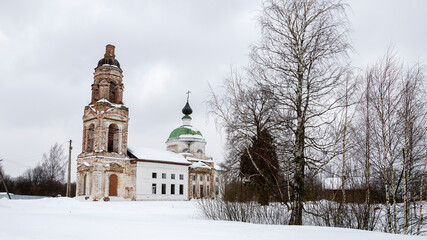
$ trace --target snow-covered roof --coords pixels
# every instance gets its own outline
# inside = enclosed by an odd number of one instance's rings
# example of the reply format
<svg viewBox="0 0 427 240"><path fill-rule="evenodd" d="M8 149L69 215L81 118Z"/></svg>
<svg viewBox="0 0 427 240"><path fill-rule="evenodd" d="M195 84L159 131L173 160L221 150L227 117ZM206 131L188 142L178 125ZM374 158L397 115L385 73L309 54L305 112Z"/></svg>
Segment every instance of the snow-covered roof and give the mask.
<svg viewBox="0 0 427 240"><path fill-rule="evenodd" d="M195 132L201 132L199 130L190 125L183 125L182 127L188 128L189 129Z"/></svg>
<svg viewBox="0 0 427 240"><path fill-rule="evenodd" d="M184 134L182 135L181 135L177 138L193 138L202 139L204 138L200 135L193 134L195 135L189 134Z"/></svg>
<svg viewBox="0 0 427 240"><path fill-rule="evenodd" d="M195 162L190 165L190 168L204 168L211 169L211 167L200 161L196 162Z"/></svg>
<svg viewBox="0 0 427 240"><path fill-rule="evenodd" d="M190 164L186 159L185 157L179 154L172 152L164 150L155 149L149 148L129 148L129 149L138 159L147 160L158 161L176 163L186 164Z"/></svg>
<svg viewBox="0 0 427 240"><path fill-rule="evenodd" d="M186 156L190 156L194 154L187 152L180 152L182 153L177 153L179 154L185 157Z"/></svg>
<svg viewBox="0 0 427 240"><path fill-rule="evenodd" d="M211 163L215 162L211 159L202 159L191 157L187 157L186 156L187 160L194 161L201 161Z"/></svg>
<svg viewBox="0 0 427 240"><path fill-rule="evenodd" d="M101 99L96 102L101 103L107 103L116 108L120 108L124 105L122 104L118 104L112 103L106 99L104 98Z"/></svg>
<svg viewBox="0 0 427 240"><path fill-rule="evenodd" d="M118 68L118 66L114 65L106 64L102 64L102 66L109 66Z"/></svg>

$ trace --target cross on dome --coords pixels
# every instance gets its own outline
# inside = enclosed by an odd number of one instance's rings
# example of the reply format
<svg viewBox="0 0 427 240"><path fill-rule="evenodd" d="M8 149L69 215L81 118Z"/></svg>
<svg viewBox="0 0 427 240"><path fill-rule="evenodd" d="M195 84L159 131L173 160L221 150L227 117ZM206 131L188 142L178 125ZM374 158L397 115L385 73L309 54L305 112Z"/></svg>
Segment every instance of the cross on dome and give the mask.
<svg viewBox="0 0 427 240"><path fill-rule="evenodd" d="M188 90L186 94L187 94L187 102L189 102L189 94L192 92Z"/></svg>

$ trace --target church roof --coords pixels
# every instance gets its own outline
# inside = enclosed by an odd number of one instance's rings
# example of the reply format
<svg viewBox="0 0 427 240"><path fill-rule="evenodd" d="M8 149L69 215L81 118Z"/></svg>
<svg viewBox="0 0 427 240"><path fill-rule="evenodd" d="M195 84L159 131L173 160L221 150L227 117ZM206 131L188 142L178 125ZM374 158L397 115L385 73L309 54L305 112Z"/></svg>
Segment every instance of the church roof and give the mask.
<svg viewBox="0 0 427 240"><path fill-rule="evenodd" d="M120 68L120 64L117 59L109 57L105 58L105 57L100 60L99 61L97 67L104 66L104 65L115 66L119 68Z"/></svg>
<svg viewBox="0 0 427 240"><path fill-rule="evenodd" d="M169 138L170 139L182 137L197 138L201 138L203 137L201 132L195 129L191 126L187 125L182 125L182 126L175 129L170 133Z"/></svg>
<svg viewBox="0 0 427 240"><path fill-rule="evenodd" d="M202 133L191 126L191 121L192 119L190 115L191 115L193 111L192 110L189 104L189 101L187 96L187 101L182 111L183 115L182 120L183 124L179 127L173 130L170 134L168 140L175 139L190 141L194 140L195 141L200 141L200 140L204 141ZM188 95L191 92L187 92Z"/></svg>
<svg viewBox="0 0 427 240"><path fill-rule="evenodd" d="M146 160L164 162L183 164L190 164L186 159L185 157L179 154L172 152L164 150L155 149L149 148L128 148L128 149L131 153L133 155L138 159L142 160Z"/></svg>
<svg viewBox="0 0 427 240"><path fill-rule="evenodd" d="M192 114L192 110L190 106L188 100L187 102L183 109L182 108L182 113L187 116Z"/></svg>
<svg viewBox="0 0 427 240"><path fill-rule="evenodd" d="M211 169L211 167L204 163L200 161L196 162L195 162L190 165L190 168L202 168Z"/></svg>
<svg viewBox="0 0 427 240"><path fill-rule="evenodd" d="M187 156L186 159L190 161L201 161L205 163L213 163L215 162L211 159L203 159L192 157L190 153L189 155L191 156Z"/></svg>
<svg viewBox="0 0 427 240"><path fill-rule="evenodd" d="M115 66L119 68L120 68L120 64L118 60L116 58L115 60L115 55L114 50L115 52L115 46L108 44L106 47L106 51L103 58L98 61L98 64L96 68L95 69L101 66L105 66L103 65L110 66Z"/></svg>

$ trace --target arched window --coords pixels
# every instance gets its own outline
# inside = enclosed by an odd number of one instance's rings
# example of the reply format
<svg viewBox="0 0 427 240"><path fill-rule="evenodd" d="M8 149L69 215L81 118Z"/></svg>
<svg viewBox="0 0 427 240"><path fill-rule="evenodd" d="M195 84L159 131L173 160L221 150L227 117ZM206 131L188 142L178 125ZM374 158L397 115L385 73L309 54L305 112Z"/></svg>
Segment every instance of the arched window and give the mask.
<svg viewBox="0 0 427 240"><path fill-rule="evenodd" d="M116 98L116 86L117 86L115 82L111 81L110 83L109 94L109 101L112 103L117 103Z"/></svg>
<svg viewBox="0 0 427 240"><path fill-rule="evenodd" d="M117 125L116 124L112 124L109 126L108 135L108 152L114 152L118 153L119 147L119 130Z"/></svg>
<svg viewBox="0 0 427 240"><path fill-rule="evenodd" d="M93 103L99 100L99 86L96 84L97 85L93 84L92 87L92 103Z"/></svg>
<svg viewBox="0 0 427 240"><path fill-rule="evenodd" d="M90 124L90 125L87 132L87 147L86 152L93 152L94 148L94 124Z"/></svg>

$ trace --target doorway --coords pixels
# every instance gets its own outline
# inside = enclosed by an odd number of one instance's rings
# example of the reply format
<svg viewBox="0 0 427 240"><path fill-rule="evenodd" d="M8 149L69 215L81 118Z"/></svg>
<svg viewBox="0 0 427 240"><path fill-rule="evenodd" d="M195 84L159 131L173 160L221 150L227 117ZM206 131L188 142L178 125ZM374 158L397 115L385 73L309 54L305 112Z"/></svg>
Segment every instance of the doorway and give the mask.
<svg viewBox="0 0 427 240"><path fill-rule="evenodd" d="M204 190L203 192L204 188L203 190L203 185L200 185L200 198L204 198Z"/></svg>
<svg viewBox="0 0 427 240"><path fill-rule="evenodd" d="M111 176L110 174L109 181L109 196L117 196L118 179L117 175L116 174L112 174Z"/></svg>

